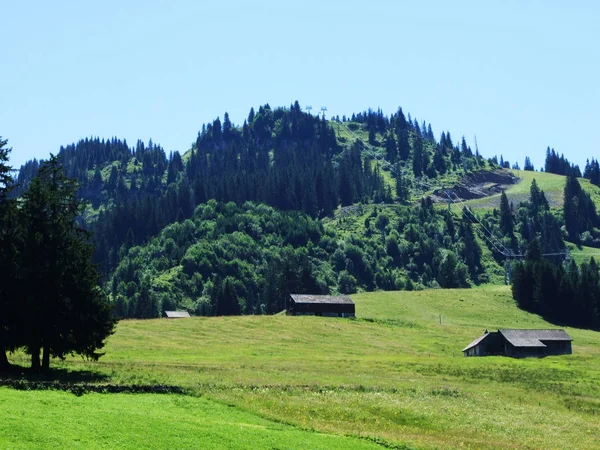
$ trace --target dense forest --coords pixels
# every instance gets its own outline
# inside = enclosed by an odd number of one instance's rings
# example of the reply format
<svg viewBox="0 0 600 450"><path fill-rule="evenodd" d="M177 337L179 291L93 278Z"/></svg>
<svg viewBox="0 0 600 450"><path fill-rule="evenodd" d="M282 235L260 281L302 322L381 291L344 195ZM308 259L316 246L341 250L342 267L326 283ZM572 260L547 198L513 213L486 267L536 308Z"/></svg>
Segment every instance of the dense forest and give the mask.
<svg viewBox="0 0 600 450"><path fill-rule="evenodd" d="M119 317L155 317L164 309L184 306L198 314L272 313L283 310L288 293L355 293L357 289L374 290L420 289L424 287L467 287L473 282L479 282L483 272L481 253L469 219L456 218L445 210L436 211L428 198L413 206L399 206L382 209L364 207L353 216L324 223L304 213L279 211L269 206L247 202L243 204L210 202L198 206L192 218L167 226L157 237L142 247L133 247L124 255L109 282ZM344 227L354 231L345 233Z"/></svg>
<svg viewBox="0 0 600 450"><path fill-rule="evenodd" d="M600 325L600 278L598 265L593 257L587 262L583 262L579 267L573 259L567 264L553 264L551 260L544 258L538 240L534 239L529 245L525 260L517 263L514 269L514 278L512 288L513 296L521 308L541 315L549 320L560 324L599 329Z"/></svg>
<svg viewBox="0 0 600 450"><path fill-rule="evenodd" d="M524 257L532 242L538 242L543 259L558 267L563 263L567 242L600 247L599 221L592 198L578 183L582 171L553 149L547 148L544 172L565 175L564 210L551 209L544 193L533 180L528 199L513 205L503 193L499 207L477 214L467 208L442 209L428 196L471 174L520 167L500 157L484 158L462 139L455 143L449 132L442 132L438 141L430 125L405 115L401 109L388 116L372 110L329 119L303 112L297 102L286 108L261 107L250 111L242 126L233 125L227 114L202 127L191 149L183 154L172 152L167 154L159 144L138 141L134 147L119 139L88 138L59 149L58 156L67 175L79 183L79 196L89 203L79 220L93 233L94 256L118 317L156 317L166 309L184 308L196 314L269 314L283 309L288 292L324 293L382 289L408 289L464 287L509 278L514 262ZM35 160L26 163L18 173L13 197L21 197L42 163ZM598 185L598 162L593 159L585 167L583 177ZM524 170L535 170L529 158L525 157Z"/></svg>

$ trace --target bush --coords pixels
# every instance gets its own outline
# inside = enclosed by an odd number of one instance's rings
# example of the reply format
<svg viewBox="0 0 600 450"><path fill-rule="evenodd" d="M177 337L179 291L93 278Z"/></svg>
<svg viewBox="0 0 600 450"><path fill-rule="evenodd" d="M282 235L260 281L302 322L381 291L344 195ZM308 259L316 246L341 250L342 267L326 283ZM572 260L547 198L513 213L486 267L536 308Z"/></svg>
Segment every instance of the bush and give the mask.
<svg viewBox="0 0 600 450"><path fill-rule="evenodd" d="M356 278L351 275L348 271L344 270L339 273L338 279L338 283L339 291L344 294L352 294L357 292L356 286L357 284Z"/></svg>

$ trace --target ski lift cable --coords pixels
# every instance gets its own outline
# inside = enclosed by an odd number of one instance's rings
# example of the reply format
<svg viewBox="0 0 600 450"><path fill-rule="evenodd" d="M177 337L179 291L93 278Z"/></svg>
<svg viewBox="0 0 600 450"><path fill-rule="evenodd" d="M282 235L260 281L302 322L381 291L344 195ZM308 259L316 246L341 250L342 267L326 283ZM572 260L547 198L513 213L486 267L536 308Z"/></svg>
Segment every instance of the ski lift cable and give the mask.
<svg viewBox="0 0 600 450"><path fill-rule="evenodd" d="M502 254L507 257L509 257L511 252L500 242L495 237L481 222L469 208L463 203L462 208L464 210L468 213L467 216L474 224L473 219L482 227L489 236L490 237L486 236L486 240L487 240ZM458 204L448 193L446 189L444 191L446 195L454 204ZM497 247L504 248L501 250Z"/></svg>
<svg viewBox="0 0 600 450"><path fill-rule="evenodd" d="M480 236L486 241L499 253L506 257L510 257L510 256L509 252L500 249L497 244L486 235L481 228L477 227L476 228L479 232ZM474 225L477 225L478 223L474 221L472 217L468 214L464 216ZM453 201L452 199L449 200ZM462 208L465 209L465 207Z"/></svg>
<svg viewBox="0 0 600 450"><path fill-rule="evenodd" d="M455 195L463 205L463 208L467 208L467 211L481 226L498 245L502 247L507 254L512 254L515 252L506 247L479 219L471 209L455 194Z"/></svg>

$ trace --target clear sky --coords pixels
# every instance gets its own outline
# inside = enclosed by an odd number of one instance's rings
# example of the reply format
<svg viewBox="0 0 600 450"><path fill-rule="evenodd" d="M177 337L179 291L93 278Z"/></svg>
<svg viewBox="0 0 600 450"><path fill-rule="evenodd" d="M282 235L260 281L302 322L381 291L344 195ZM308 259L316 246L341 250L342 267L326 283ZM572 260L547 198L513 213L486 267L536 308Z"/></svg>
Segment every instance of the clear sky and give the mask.
<svg viewBox="0 0 600 450"><path fill-rule="evenodd" d="M11 164L16 167L32 157L43 158L67 144L88 136L127 138L128 144L151 138L168 150L187 151L202 125L228 111L234 124L241 124L253 105L287 106L297 99L301 105L326 106L329 114L340 115L380 107L387 115L401 106L406 114L431 123L436 136L448 129L456 142L463 134L472 147L476 135L480 152L486 157L503 154L511 163L530 155L537 169L543 162L547 145L583 166L586 158L600 156L596 128L600 122L600 2L511 0L499 2L477 1L236 1L223 2L134 0L74 1L0 1L2 24L0 42L0 133L13 148Z"/></svg>

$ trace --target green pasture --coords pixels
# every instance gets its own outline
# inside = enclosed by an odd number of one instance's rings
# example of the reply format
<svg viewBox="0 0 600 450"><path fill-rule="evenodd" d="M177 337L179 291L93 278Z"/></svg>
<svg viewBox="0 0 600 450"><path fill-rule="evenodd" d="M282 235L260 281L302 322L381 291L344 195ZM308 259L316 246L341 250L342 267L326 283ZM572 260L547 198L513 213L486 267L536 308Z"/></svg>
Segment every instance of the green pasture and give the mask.
<svg viewBox="0 0 600 450"><path fill-rule="evenodd" d="M592 256L598 263L600 260L600 248L589 247L581 245L577 246L577 245L571 243L567 243L567 247L571 253L571 255L575 261L579 264L589 261Z"/></svg>
<svg viewBox="0 0 600 450"><path fill-rule="evenodd" d="M534 178L538 185L545 195L551 208L562 208L564 201L564 189L566 178L565 176L542 172L523 171L511 170L515 175L520 178L520 182L511 186L505 191L509 201L513 203L515 207L521 202L529 199L531 184ZM464 203L473 209L486 209L499 208L500 204L500 194L496 194L491 196L479 199L469 200ZM600 188L590 183L588 179L578 178L579 182L584 190L590 193L598 209L600 209Z"/></svg>
<svg viewBox="0 0 600 450"><path fill-rule="evenodd" d="M551 208L557 208L562 207L563 201L563 193L565 182L565 176L542 172L523 171L511 170L520 180L518 183L511 186L505 191L509 201L513 203L516 207L520 202L529 200L531 182L535 179L540 189L544 191L546 197ZM464 202L472 209L486 209L499 208L500 204L500 194L496 194L491 196Z"/></svg>
<svg viewBox="0 0 600 450"><path fill-rule="evenodd" d="M275 448L296 449L373 449L379 447L367 440L308 431L287 425L266 420L247 412L198 397L177 395L166 395L90 394L79 397L64 392L48 391L14 391L2 388L0 392L0 447L13 449L22 448L57 449L150 448L271 449Z"/></svg>
<svg viewBox="0 0 600 450"><path fill-rule="evenodd" d="M236 434L238 423L256 423L257 448L295 448L339 448L379 443L390 448L495 448L597 449L600 431L600 334L592 331L566 328L574 339L573 355L521 360L502 357L463 358L461 350L484 331L504 327L525 328L554 327L536 316L517 309L506 286L488 286L476 289L365 293L352 296L358 308L356 320L313 317L255 316L121 321L106 348L106 354L97 364L71 358L53 365L73 375L93 373L99 383L128 384L171 384L187 388L191 395L87 394L80 398L65 393L0 390L1 413L41 409L22 423L23 435L39 436L40 447L68 445L81 434L84 444L91 434L84 430L79 433L78 417L98 417L104 431L115 425L120 441L98 441L98 446L143 446L137 424L144 430L143 420L157 422L156 447L167 446L167 436L184 435L186 439L211 439L219 443L222 436L230 437L240 448L249 448L244 428ZM54 422L55 433L72 436L65 441L42 441L52 403L62 419ZM8 439L0 428L0 447L27 447L39 441L26 441L17 436ZM206 425L206 417L218 417L218 424ZM13 356L12 362L25 364L22 354ZM280 444L265 440L274 433ZM172 432L167 429L169 423L178 423ZM178 447L187 447L188 441L180 441ZM120 413L109 414L111 407Z"/></svg>

